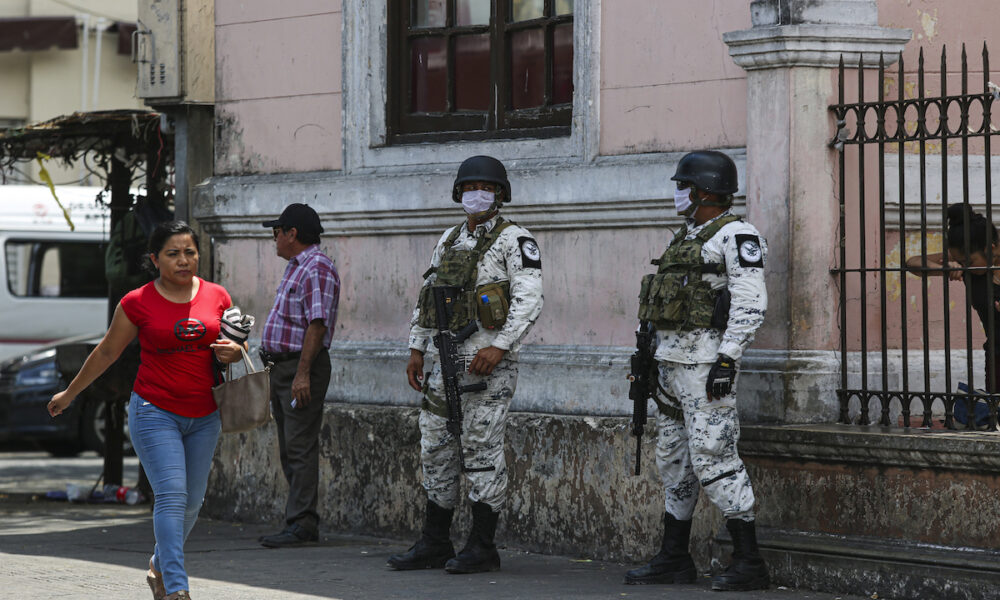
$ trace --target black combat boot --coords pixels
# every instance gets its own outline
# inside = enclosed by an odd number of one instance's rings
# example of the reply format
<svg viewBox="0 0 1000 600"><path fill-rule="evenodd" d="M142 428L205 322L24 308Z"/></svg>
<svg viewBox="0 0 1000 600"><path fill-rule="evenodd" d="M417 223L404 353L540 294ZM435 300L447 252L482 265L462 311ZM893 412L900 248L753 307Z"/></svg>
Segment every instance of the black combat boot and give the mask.
<svg viewBox="0 0 1000 600"><path fill-rule="evenodd" d="M450 528L454 510L442 508L429 499L427 502L425 524L421 536L417 541L406 553L393 555L389 558L387 565L396 570L411 570L444 567L447 561L455 556L454 548L450 539Z"/></svg>
<svg viewBox="0 0 1000 600"><path fill-rule="evenodd" d="M642 567L628 571L625 576L624 583L629 584L690 583L694 582L697 576L696 569L691 556L688 552L692 520L681 521L676 519L669 513L664 512L664 533L660 552L651 559L650 563Z"/></svg>
<svg viewBox="0 0 1000 600"><path fill-rule="evenodd" d="M767 568L759 552L756 538L755 525L754 521L747 521L740 519L728 519L726 526L732 538L734 550L732 556L733 560L729 567L722 573L712 578L712 590L731 591L743 591L765 589L769 586L769 576Z"/></svg>
<svg viewBox="0 0 1000 600"><path fill-rule="evenodd" d="M500 570L500 558L494 543L494 539L499 516L498 512L493 512L490 506L481 502L477 502L472 505L473 521L468 540L465 546L456 557L448 561L444 568L447 572L455 574L465 574L494 571Z"/></svg>

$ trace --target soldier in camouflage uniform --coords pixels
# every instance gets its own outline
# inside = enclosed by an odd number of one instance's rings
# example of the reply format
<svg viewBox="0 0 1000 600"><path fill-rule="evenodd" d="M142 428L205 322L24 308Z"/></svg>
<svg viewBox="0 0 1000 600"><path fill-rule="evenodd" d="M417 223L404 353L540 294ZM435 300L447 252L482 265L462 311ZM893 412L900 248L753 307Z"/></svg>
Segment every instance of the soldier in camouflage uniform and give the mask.
<svg viewBox="0 0 1000 600"><path fill-rule="evenodd" d="M682 158L672 179L678 182L674 205L687 220L656 264L658 273L645 276L640 295L639 319L653 323L659 336L655 356L660 365L659 383L666 396L658 416L657 465L665 490L664 535L660 551L649 564L627 572L625 582L631 584L693 582L697 574L689 552L691 523L700 487L723 513L734 543L733 562L724 572L713 577L713 590L748 590L768 587L768 572L757 547L754 520L754 496L749 477L736 449L740 431L736 406L735 385L739 360L764 319L767 301L763 271L768 247L756 228L731 213L732 195L738 190L737 167L727 155L712 150L689 153Z"/></svg>
<svg viewBox="0 0 1000 600"><path fill-rule="evenodd" d="M505 500L508 473L503 450L507 412L517 382L517 356L521 340L538 317L543 303L540 250L530 231L500 217L499 207L512 198L504 164L489 156L475 156L462 163L453 186L452 199L462 204L467 216L466 221L446 231L436 245L412 319L409 341L411 356L406 369L409 385L425 394L419 419L424 487L427 493L426 518L420 539L405 553L391 556L387 565L398 570L444 567L449 573L470 573L499 570L500 563L494 540L499 514ZM436 332L431 287L437 285L459 286L466 291L453 311L451 330L458 330L474 318L480 328L460 346L460 353L469 370L461 384L487 383L484 391L462 393L464 469L453 437L446 428L447 410L437 349L430 341ZM460 478L464 470L470 482L473 523L466 546L456 557L449 533L454 509L460 503ZM431 366L425 371L425 359Z"/></svg>

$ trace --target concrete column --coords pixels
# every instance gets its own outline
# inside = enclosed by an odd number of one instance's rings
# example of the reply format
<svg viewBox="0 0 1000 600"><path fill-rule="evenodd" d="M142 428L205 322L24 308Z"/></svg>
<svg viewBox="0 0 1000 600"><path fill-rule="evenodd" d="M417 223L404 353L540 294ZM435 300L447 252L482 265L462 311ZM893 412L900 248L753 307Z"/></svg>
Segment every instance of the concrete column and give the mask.
<svg viewBox="0 0 1000 600"><path fill-rule="evenodd" d="M857 65L861 55L867 66L877 66L880 51L892 62L912 35L912 31L878 27L876 0L757 0L751 3L752 29L725 33L723 37L735 62L747 71L748 99L746 196L748 216L768 240L770 254L767 272L769 312L753 348L744 361L745 376L741 383L741 413L747 420L796 423L834 421L837 416L836 390L839 385L839 297L830 270L836 263L839 214L837 195L837 152L827 147L835 128L828 106L836 101L836 68L842 54L846 64Z"/></svg>

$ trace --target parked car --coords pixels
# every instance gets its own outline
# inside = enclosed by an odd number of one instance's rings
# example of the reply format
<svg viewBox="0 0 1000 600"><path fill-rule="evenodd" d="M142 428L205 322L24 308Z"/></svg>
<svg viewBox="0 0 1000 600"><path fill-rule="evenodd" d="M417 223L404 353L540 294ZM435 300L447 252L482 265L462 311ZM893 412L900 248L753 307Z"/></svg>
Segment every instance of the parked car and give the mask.
<svg viewBox="0 0 1000 600"><path fill-rule="evenodd" d="M106 403L91 388L81 394L63 414L56 418L49 417L46 406L52 395L64 389L82 366L83 361L102 338L100 334L68 338L33 350L0 363L0 442L13 442L34 444L56 456L73 456L85 450L93 450L103 454L106 426ZM125 451L130 452L131 446L128 440L128 424L125 420Z"/></svg>

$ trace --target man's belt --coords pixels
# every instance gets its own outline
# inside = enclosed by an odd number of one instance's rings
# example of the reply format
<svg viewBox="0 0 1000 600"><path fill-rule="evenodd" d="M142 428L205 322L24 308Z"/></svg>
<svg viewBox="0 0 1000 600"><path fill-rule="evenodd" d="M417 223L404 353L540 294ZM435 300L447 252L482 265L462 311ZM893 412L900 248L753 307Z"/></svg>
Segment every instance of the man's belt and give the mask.
<svg viewBox="0 0 1000 600"><path fill-rule="evenodd" d="M260 348L260 356L265 363L269 363L276 364L282 362L299 359L301 355L301 351L285 352L270 352Z"/></svg>

